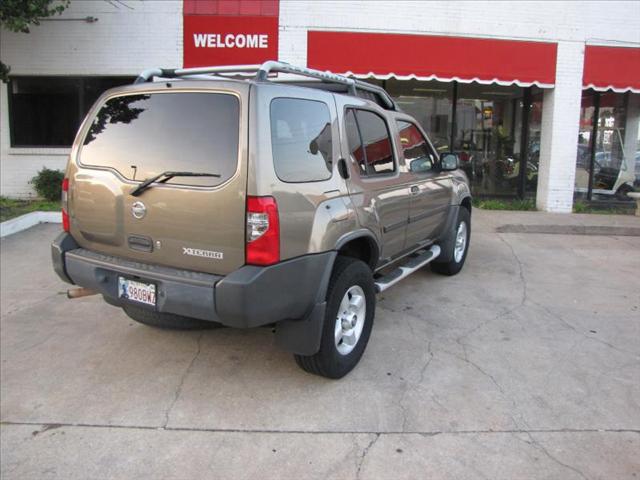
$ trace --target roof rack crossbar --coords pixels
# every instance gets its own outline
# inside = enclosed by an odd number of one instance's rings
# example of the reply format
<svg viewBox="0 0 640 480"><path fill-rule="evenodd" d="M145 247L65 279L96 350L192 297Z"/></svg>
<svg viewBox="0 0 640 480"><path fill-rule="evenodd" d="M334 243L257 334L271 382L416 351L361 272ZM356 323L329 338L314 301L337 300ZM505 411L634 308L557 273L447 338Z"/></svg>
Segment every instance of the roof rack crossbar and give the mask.
<svg viewBox="0 0 640 480"><path fill-rule="evenodd" d="M172 69L155 68L142 71L133 84L152 81L154 77L173 78L197 75L216 74L251 73L255 72L255 79L259 81L267 81L270 73L288 73L317 79L325 82L346 85L350 95L356 96L357 89L377 94L389 109L398 110L396 103L383 88L341 75L330 72L295 66L285 62L273 61L268 61L260 65L244 65L203 67Z"/></svg>
<svg viewBox="0 0 640 480"><path fill-rule="evenodd" d="M134 84L144 83L150 81L155 77L174 78L191 75L207 74L242 73L252 73L257 71L260 67L260 65L235 65L233 66L223 66L201 67L174 69L153 68L143 71L135 80Z"/></svg>
<svg viewBox="0 0 640 480"><path fill-rule="evenodd" d="M268 61L263 63L256 76L257 80L266 80L269 74L275 72L289 73L318 79L326 82L333 83L343 84L348 86L350 94L356 96L356 90L358 89L370 92L379 95L383 102L392 110L397 110L397 106L386 90L376 85L374 85L341 75L330 72L295 66L284 62L274 61Z"/></svg>

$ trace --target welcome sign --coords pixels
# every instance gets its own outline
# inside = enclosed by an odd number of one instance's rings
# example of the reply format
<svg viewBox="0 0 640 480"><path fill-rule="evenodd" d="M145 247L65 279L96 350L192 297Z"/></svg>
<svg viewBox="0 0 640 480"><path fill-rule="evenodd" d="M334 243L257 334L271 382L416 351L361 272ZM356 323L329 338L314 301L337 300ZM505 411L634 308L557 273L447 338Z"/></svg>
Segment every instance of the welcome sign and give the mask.
<svg viewBox="0 0 640 480"><path fill-rule="evenodd" d="M278 17L268 16L257 16L191 15L184 15L183 62L185 68L192 67L218 65L258 64L268 60L278 60Z"/></svg>

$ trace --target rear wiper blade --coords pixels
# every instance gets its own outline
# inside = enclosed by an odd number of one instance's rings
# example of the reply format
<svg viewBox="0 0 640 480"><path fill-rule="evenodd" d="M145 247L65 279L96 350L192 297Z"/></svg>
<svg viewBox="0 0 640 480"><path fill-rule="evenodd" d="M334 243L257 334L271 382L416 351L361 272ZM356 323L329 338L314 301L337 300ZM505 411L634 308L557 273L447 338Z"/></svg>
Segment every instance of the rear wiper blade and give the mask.
<svg viewBox="0 0 640 480"><path fill-rule="evenodd" d="M138 196L151 187L153 183L164 183L175 177L221 177L221 174L209 173L171 171L166 171L157 175L144 180L144 181L129 193L133 196Z"/></svg>

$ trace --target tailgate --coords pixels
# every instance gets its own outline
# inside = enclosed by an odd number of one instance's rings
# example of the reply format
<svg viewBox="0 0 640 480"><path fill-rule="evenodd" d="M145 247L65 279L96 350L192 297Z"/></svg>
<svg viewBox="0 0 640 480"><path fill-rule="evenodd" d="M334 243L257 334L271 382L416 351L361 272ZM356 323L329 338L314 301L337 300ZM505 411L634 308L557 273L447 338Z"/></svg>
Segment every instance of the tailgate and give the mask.
<svg viewBox="0 0 640 480"><path fill-rule="evenodd" d="M248 88L239 86L233 91L154 90L148 93L136 92L107 97L94 111L78 141L76 162L72 162L68 173L70 181L69 208L71 219L71 233L81 246L90 250L159 265L215 274L226 274L244 265L246 170L246 129ZM170 179L160 179L137 197L130 194L142 181L167 171L220 175L205 177L176 176Z"/></svg>

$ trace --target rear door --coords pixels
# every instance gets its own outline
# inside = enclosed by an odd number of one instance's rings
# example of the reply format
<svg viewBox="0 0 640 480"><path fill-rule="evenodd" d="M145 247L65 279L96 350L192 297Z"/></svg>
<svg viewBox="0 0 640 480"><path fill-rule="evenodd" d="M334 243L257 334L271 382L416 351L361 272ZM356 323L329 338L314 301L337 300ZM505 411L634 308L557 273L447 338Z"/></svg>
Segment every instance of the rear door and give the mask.
<svg viewBox="0 0 640 480"><path fill-rule="evenodd" d="M121 94L106 96L92 112L76 142L69 168L71 233L81 246L99 252L155 264L209 273L226 274L244 264L247 119L249 84L222 81L219 88L203 88L201 82L180 82L180 87L161 84L132 88ZM215 174L219 177L191 177L178 175L166 181L159 180L137 197L130 194L144 180L167 171Z"/></svg>
<svg viewBox="0 0 640 480"><path fill-rule="evenodd" d="M361 225L377 233L381 241L381 256L383 260L389 259L401 253L404 249L409 206L409 178L399 165L390 128L384 116L368 105L359 108L348 106L344 107L344 128L346 143L347 158L351 173L347 183Z"/></svg>

